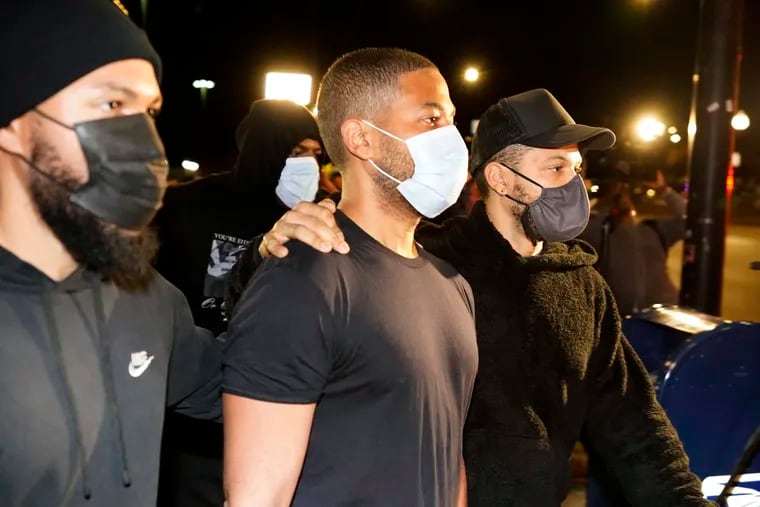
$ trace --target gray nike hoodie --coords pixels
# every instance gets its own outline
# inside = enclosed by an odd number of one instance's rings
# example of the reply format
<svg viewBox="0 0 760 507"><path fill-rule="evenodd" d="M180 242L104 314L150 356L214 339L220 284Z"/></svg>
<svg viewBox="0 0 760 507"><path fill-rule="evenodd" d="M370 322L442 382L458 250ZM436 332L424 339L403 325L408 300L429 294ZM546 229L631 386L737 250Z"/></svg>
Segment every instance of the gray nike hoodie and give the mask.
<svg viewBox="0 0 760 507"><path fill-rule="evenodd" d="M195 327L184 295L157 274L145 290L124 291L90 271L80 270L58 284L5 249L0 248L0 405L4 414L0 419L0 504L4 507L102 506L115 507L144 507L156 504L160 445L165 407L169 406L190 416L212 419L220 418L220 344L208 331Z"/></svg>

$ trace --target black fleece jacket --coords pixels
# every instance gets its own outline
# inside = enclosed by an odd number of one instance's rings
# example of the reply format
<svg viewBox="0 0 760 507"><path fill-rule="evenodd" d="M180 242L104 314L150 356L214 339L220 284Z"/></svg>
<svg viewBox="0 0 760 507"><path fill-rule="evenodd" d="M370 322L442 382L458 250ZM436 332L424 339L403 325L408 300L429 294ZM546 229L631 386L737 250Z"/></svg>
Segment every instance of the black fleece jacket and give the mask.
<svg viewBox="0 0 760 507"><path fill-rule="evenodd" d="M557 507L566 496L569 484L569 461L574 444L581 438L602 460L605 468L618 480L630 504L637 507L668 507L713 505L701 495L700 482L688 469L688 460L678 436L658 402L645 368L621 332L619 315L610 289L594 268L596 252L582 241L546 244L540 255L525 258L517 253L489 221L483 203L478 203L468 218L449 220L443 227L425 226L418 229L418 239L425 248L454 265L471 284L475 297L480 365L464 435L470 507L514 506Z"/></svg>

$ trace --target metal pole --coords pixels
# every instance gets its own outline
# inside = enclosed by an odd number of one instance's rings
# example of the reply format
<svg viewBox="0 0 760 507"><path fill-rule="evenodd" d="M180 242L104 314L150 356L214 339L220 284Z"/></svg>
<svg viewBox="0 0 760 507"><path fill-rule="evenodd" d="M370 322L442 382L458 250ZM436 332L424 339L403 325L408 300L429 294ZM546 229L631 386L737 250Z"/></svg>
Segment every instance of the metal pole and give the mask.
<svg viewBox="0 0 760 507"><path fill-rule="evenodd" d="M141 9L142 15L143 29L147 31L147 18L148 4L148 0L141 0Z"/></svg>
<svg viewBox="0 0 760 507"><path fill-rule="evenodd" d="M205 111L207 98L208 88L204 86L200 87L201 106L203 111Z"/></svg>
<svg viewBox="0 0 760 507"><path fill-rule="evenodd" d="M734 133L729 121L735 111L738 94L739 63L741 56L742 23L744 0L701 0L699 30L694 85L695 99L693 103L692 117L696 119L696 132L689 160L689 196L681 286L681 305L714 315L720 315L725 244L727 200L726 181L734 143Z"/></svg>

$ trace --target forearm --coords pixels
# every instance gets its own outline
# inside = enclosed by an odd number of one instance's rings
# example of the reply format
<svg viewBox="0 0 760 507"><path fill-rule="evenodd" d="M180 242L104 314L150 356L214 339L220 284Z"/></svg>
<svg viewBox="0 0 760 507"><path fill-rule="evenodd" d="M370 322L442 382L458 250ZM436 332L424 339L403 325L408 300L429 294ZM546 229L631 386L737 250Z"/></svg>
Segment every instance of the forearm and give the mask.
<svg viewBox="0 0 760 507"><path fill-rule="evenodd" d="M224 486L226 503L226 507L290 507L292 499L292 488L281 485L277 486L270 483L263 485L256 481L246 480L241 477L225 477Z"/></svg>
<svg viewBox="0 0 760 507"><path fill-rule="evenodd" d="M186 416L198 419L213 420L221 422L222 411L221 394L221 384L222 380L221 369L219 365L219 372L212 377L203 385L180 402L172 406L173 410Z"/></svg>

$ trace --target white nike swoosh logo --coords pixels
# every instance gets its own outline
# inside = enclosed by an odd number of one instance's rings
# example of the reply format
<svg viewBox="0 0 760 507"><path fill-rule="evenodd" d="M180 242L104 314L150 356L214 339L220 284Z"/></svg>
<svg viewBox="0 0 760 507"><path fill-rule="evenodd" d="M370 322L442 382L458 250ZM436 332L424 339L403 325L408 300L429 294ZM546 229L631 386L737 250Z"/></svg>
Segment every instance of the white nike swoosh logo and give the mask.
<svg viewBox="0 0 760 507"><path fill-rule="evenodd" d="M130 362L128 370L130 375L134 378L140 377L147 369L150 365L155 356L150 356L141 366L136 366Z"/></svg>

